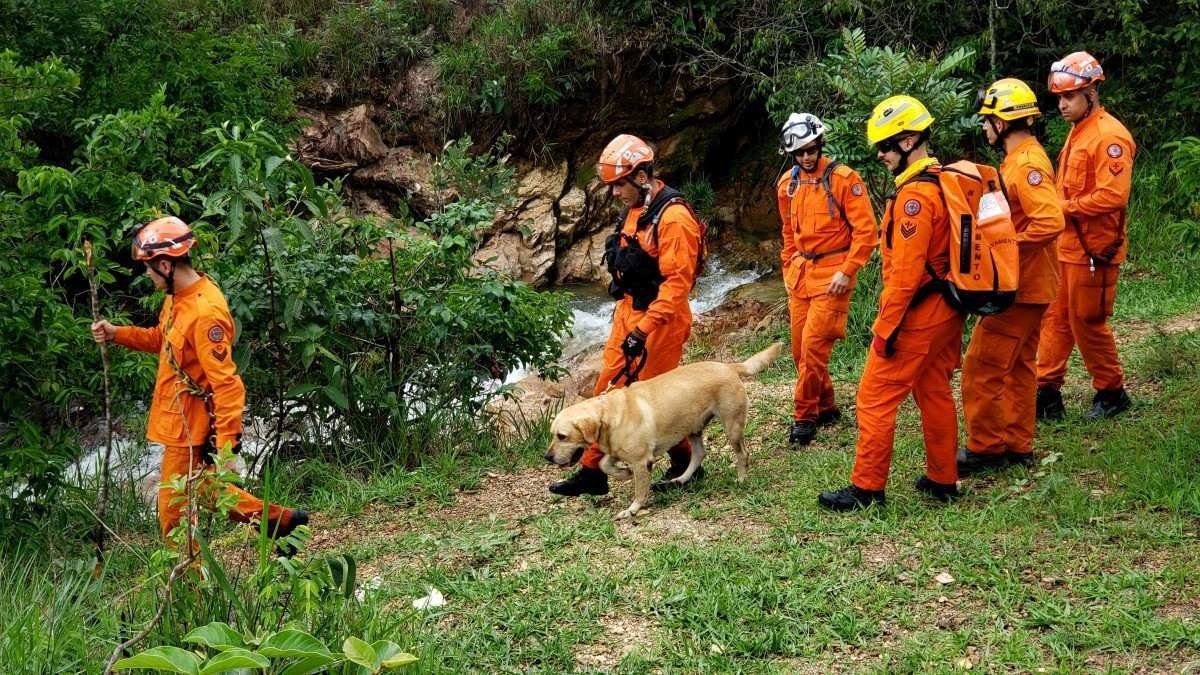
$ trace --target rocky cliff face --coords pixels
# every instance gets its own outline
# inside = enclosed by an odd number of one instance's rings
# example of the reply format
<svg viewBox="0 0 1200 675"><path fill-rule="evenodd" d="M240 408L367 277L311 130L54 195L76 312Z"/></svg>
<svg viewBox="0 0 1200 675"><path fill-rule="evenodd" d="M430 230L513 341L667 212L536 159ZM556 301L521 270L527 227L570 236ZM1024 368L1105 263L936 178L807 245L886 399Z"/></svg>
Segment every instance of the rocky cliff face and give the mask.
<svg viewBox="0 0 1200 675"><path fill-rule="evenodd" d="M516 206L497 216L496 225L485 236L476 257L481 265L504 271L540 287L556 284L607 281L599 262L604 240L618 210L595 178L592 165L601 148L614 135L626 130L643 136L657 146L659 173L677 186L697 176L707 176L715 188L716 202L708 218L723 258L734 263L772 260L770 240L778 237L772 192L774 155L764 142L764 114L746 107L731 85L705 86L681 72L625 70L617 59L591 100L573 103L556 112L554 124L545 130L518 130L513 163L519 169ZM366 102L342 109L304 108L301 114L308 123L294 149L303 162L322 174L344 176L348 202L356 211L386 217L403 208L420 218L454 196L436 193L430 168L448 133L442 116L435 67L423 62L407 70L394 85L386 100Z"/></svg>

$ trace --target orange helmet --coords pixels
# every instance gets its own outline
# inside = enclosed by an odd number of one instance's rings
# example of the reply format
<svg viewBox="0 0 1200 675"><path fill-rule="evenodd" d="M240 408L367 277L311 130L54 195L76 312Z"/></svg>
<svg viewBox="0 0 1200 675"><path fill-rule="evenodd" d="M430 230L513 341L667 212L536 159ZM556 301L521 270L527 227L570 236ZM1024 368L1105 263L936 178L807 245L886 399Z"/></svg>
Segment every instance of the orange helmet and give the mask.
<svg viewBox="0 0 1200 675"><path fill-rule="evenodd" d="M1099 82L1105 79L1101 65L1092 55L1083 51L1077 51L1052 64L1047 82L1047 86L1052 93L1059 94L1083 89L1094 83Z"/></svg>
<svg viewBox="0 0 1200 675"><path fill-rule="evenodd" d="M179 257L187 254L195 243L195 234L185 222L175 216L159 217L145 224L135 233L132 250L133 258L138 261L147 261L159 257Z"/></svg>
<svg viewBox="0 0 1200 675"><path fill-rule="evenodd" d="M651 147L638 137L628 134L621 134L615 138L604 148L596 165L597 176L606 184L612 184L634 173L640 166L652 163L655 156Z"/></svg>

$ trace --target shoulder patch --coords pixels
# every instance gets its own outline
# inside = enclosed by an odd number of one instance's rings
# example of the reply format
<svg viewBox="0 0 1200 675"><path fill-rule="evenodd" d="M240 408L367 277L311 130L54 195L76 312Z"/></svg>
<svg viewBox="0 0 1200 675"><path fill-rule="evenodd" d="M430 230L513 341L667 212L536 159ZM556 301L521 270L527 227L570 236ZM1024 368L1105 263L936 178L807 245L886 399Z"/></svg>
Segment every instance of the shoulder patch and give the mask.
<svg viewBox="0 0 1200 675"><path fill-rule="evenodd" d="M1113 158L1117 158L1121 157L1123 153L1123 149L1118 143L1113 143L1108 146L1106 151L1109 156Z"/></svg>
<svg viewBox="0 0 1200 675"><path fill-rule="evenodd" d="M228 356L228 348L224 345L217 345L212 349L212 353L213 357L219 361L224 362Z"/></svg>
<svg viewBox="0 0 1200 675"><path fill-rule="evenodd" d="M212 342L223 342L225 335L223 328L218 325L214 325L208 330L207 335L208 339Z"/></svg>
<svg viewBox="0 0 1200 675"><path fill-rule="evenodd" d="M862 183L856 183L851 186L851 193L855 196L861 197L864 193L864 189Z"/></svg>
<svg viewBox="0 0 1200 675"><path fill-rule="evenodd" d="M908 199L903 206L903 209L906 214L910 216L914 216L921 212L921 204L915 199Z"/></svg>
<svg viewBox="0 0 1200 675"><path fill-rule="evenodd" d="M911 239L917 232L918 228L916 224L911 222L905 222L900 227L900 233L905 240Z"/></svg>
<svg viewBox="0 0 1200 675"><path fill-rule="evenodd" d="M1111 162L1109 166L1109 170L1112 175L1116 176L1122 173L1125 167L1123 163L1117 162Z"/></svg>
<svg viewBox="0 0 1200 675"><path fill-rule="evenodd" d="M1027 175L1027 181L1030 186L1039 186L1043 181L1043 175L1038 169L1032 169Z"/></svg>

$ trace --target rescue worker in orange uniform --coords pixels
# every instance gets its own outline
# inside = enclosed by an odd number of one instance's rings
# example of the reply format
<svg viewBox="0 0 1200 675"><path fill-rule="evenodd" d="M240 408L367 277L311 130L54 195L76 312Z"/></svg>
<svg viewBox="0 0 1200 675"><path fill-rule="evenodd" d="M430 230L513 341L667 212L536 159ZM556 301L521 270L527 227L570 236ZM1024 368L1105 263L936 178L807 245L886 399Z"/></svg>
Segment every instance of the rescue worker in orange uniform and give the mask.
<svg viewBox="0 0 1200 675"><path fill-rule="evenodd" d="M864 184L857 172L823 154L825 126L815 115L792 113L782 128L780 152L792 155L795 165L780 177L777 184L777 197L782 226L784 282L788 292L792 350L797 372L790 442L794 445L807 445L814 439L818 427L831 425L841 418L827 364L836 341L844 337L851 295L858 270L866 263L878 242L877 223Z"/></svg>
<svg viewBox="0 0 1200 675"><path fill-rule="evenodd" d="M90 327L96 342L110 341L128 348L159 354L155 388L147 423L146 439L164 446L158 502L159 522L164 538L179 524L185 506L183 497L168 485L176 477L212 468L215 452L229 444L235 453L240 450L245 389L233 359L234 323L221 290L211 280L191 267L189 254L196 236L187 224L175 217L161 217L146 224L134 235L133 258L143 264L155 287L166 292L157 327L115 326L102 318ZM248 492L230 485L229 489L237 498L237 504L229 517L242 523L264 518L273 537L284 537L309 520L306 511L265 504Z"/></svg>
<svg viewBox="0 0 1200 675"><path fill-rule="evenodd" d="M926 456L926 473L916 481L916 488L944 502L957 498L957 414L949 380L960 359L963 316L937 292L930 292L935 276L942 279L949 270L950 221L936 174L941 169L937 159L928 154L929 128L935 120L923 104L909 95L889 97L876 106L866 124L867 139L877 148L877 156L893 174L897 192L888 202L882 218L883 283L877 316L872 328L873 338L857 394L858 439L850 486L820 494L818 500L823 507L838 511L858 510L885 501L885 488L890 468L898 407L911 393L920 411Z"/></svg>
<svg viewBox="0 0 1200 675"><path fill-rule="evenodd" d="M702 225L680 193L654 177L654 152L643 140L623 133L605 147L596 166L598 177L625 207L616 231L608 238L604 258L614 279L608 291L617 299L610 335L603 350L603 363L592 395L601 395L611 387L620 387L673 370L681 362L685 342L690 333L692 318L688 297L695 283L703 245ZM552 493L569 496L584 494L603 495L609 491L607 476L599 467L604 454L594 444L582 454L581 467L575 474L548 487ZM653 488L660 491L681 485L676 479L682 475L691 458L690 443L683 439L668 451L671 466ZM694 472L689 484L703 476L702 468Z"/></svg>
<svg viewBox="0 0 1200 675"><path fill-rule="evenodd" d="M1119 414L1132 404L1124 388L1123 372L1108 319L1112 315L1120 264L1127 258L1127 212L1136 146L1127 128L1099 104L1098 83L1105 79L1099 62L1086 52L1075 52L1052 65L1047 87L1058 96L1059 111L1073 125L1059 155L1056 182L1067 224L1057 243L1062 284L1043 321L1038 358L1038 419L1061 419L1065 413L1060 390L1065 380L1068 358L1077 344L1095 390L1092 406L1086 416L1089 421Z"/></svg>
<svg viewBox="0 0 1200 675"><path fill-rule="evenodd" d="M964 414L968 431L967 446L958 453L958 474L962 476L1011 464L1032 466L1032 441L1035 429L1036 361L1042 316L1058 290L1058 272L1055 241L1063 231L1065 223L1049 159L1030 126L1040 114L1035 93L1021 80L1006 78L993 83L986 92L978 113L982 118L982 129L990 145L1005 153L1000 168L1017 237L1020 260L1018 292L1014 304L1000 314L982 317L974 328L963 365L962 385Z"/></svg>

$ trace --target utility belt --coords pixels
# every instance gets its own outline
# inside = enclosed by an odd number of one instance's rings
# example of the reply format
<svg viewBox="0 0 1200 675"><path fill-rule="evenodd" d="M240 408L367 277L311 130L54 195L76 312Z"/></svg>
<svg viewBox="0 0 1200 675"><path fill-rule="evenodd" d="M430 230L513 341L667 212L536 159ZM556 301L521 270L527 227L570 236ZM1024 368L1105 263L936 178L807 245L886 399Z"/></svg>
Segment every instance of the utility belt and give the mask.
<svg viewBox="0 0 1200 675"><path fill-rule="evenodd" d="M1124 235L1126 223L1126 212L1122 210L1118 229L1119 233L1117 238L1108 246L1100 252L1093 252L1086 240L1080 224L1078 218L1068 215L1067 220L1072 226L1076 234L1081 247L1089 259L1089 270L1094 273L1098 265L1102 267L1115 265L1112 261L1119 252L1124 242Z"/></svg>
<svg viewBox="0 0 1200 675"><path fill-rule="evenodd" d="M850 251L850 246L845 246L845 247L817 253L801 251L798 251L796 255L812 262L816 262L826 257Z"/></svg>

